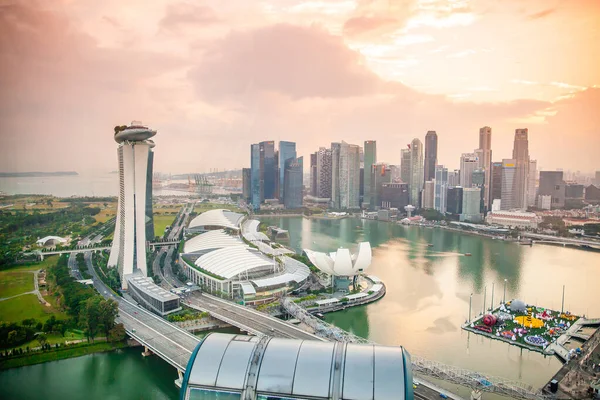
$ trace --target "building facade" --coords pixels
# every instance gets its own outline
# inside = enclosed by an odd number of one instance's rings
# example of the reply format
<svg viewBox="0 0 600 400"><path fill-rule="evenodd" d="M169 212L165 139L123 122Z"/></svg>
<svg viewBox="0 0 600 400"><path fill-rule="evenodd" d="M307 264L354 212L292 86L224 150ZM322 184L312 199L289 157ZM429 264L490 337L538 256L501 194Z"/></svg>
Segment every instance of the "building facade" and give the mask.
<svg viewBox="0 0 600 400"><path fill-rule="evenodd" d="M154 142L150 140L157 132L135 122L130 126L119 130L115 129L115 141L119 144L117 149L119 168L119 194L114 236L108 264L111 267L117 267L120 275L123 289L127 289L127 282L123 276L139 271L143 276L147 276L146 247L146 241L154 238L154 232L148 232L148 226L153 226L152 203L152 171Z"/></svg>
<svg viewBox="0 0 600 400"><path fill-rule="evenodd" d="M378 163L371 166L370 181L369 196L372 200L369 204L369 209L374 210L381 206L381 195L382 185L385 183L392 183L391 174L391 169L387 165L382 163Z"/></svg>
<svg viewBox="0 0 600 400"><path fill-rule="evenodd" d="M251 144L251 168L250 190L251 204L254 209L257 210L260 208L261 200L262 186L260 166L261 155L260 154L260 148L259 144Z"/></svg>
<svg viewBox="0 0 600 400"><path fill-rule="evenodd" d="M260 190L261 188L260 203L267 199L274 199L278 197L278 193L276 193L276 189L278 180L277 175L277 166L275 154L275 141L265 141L259 143L260 157Z"/></svg>
<svg viewBox="0 0 600 400"><path fill-rule="evenodd" d="M424 183L424 189L422 195L422 208L427 209L433 209L435 201L435 179L433 180L429 180Z"/></svg>
<svg viewBox="0 0 600 400"><path fill-rule="evenodd" d="M277 196L282 202L284 199L284 195L285 183L284 183L286 163L287 161L292 159L296 159L296 143L287 141L279 141L278 172L278 176L279 182L278 186L279 192Z"/></svg>
<svg viewBox="0 0 600 400"><path fill-rule="evenodd" d="M475 187L471 187L469 188L463 188L463 194L462 211L460 215L460 221L477 222L482 222L482 215L480 211L481 203L481 188Z"/></svg>
<svg viewBox="0 0 600 400"><path fill-rule="evenodd" d="M339 166L338 174L339 178L339 204L341 209L358 209L360 206L359 202L360 182L360 147L358 146L342 142L340 147Z"/></svg>
<svg viewBox="0 0 600 400"><path fill-rule="evenodd" d="M251 195L251 168L243 168L242 171L242 196L245 202L250 203Z"/></svg>
<svg viewBox="0 0 600 400"><path fill-rule="evenodd" d="M551 209L562 208L565 206L565 183L563 179L563 171L541 171L540 173L539 196L551 196Z"/></svg>
<svg viewBox="0 0 600 400"><path fill-rule="evenodd" d="M472 172L478 168L480 163L478 155L475 153L462 153L460 161L460 185L465 188L472 186Z"/></svg>
<svg viewBox="0 0 600 400"><path fill-rule="evenodd" d="M341 209L340 196L340 161L341 143L333 142L335 143L331 143L331 197L331 207L335 209Z"/></svg>
<svg viewBox="0 0 600 400"><path fill-rule="evenodd" d="M491 167L491 171L490 194L490 202L493 203L493 200L501 199L502 191L502 162L492 162Z"/></svg>
<svg viewBox="0 0 600 400"><path fill-rule="evenodd" d="M401 181L410 185L411 179L411 152L410 146L406 149L401 149L401 156L400 175Z"/></svg>
<svg viewBox="0 0 600 400"><path fill-rule="evenodd" d="M332 198L332 150L321 146L317 154L317 190L316 197L321 198Z"/></svg>
<svg viewBox="0 0 600 400"><path fill-rule="evenodd" d="M530 160L529 164L528 177L527 201L527 206L530 207L535 206L536 202L537 194L537 174L538 176L537 169L537 160Z"/></svg>
<svg viewBox="0 0 600 400"><path fill-rule="evenodd" d="M490 127L486 126L479 129L479 149L481 156L480 165L485 171L485 182L483 190L484 204L487 209L491 209L491 198L490 194L491 186L491 176L492 150L491 146L492 130Z"/></svg>
<svg viewBox="0 0 600 400"><path fill-rule="evenodd" d="M501 194L501 210L511 210L517 208L515 183L516 179L516 161L513 159L503 159L502 164L502 171Z"/></svg>
<svg viewBox="0 0 600 400"><path fill-rule="evenodd" d="M410 190L411 195L410 198L411 204L416 207L420 207L420 195L424 185L424 173L423 144L418 138L414 138L411 143L411 149Z"/></svg>
<svg viewBox="0 0 600 400"><path fill-rule="evenodd" d="M513 228L530 228L534 229L538 227L539 220L535 213L512 211L501 211L489 213L486 219L487 224L496 225Z"/></svg>
<svg viewBox="0 0 600 400"><path fill-rule="evenodd" d="M446 199L448 184L448 169L441 165L436 165L435 172L435 183L434 206L435 210L443 214L446 212Z"/></svg>
<svg viewBox="0 0 600 400"><path fill-rule="evenodd" d="M459 215L462 213L463 195L463 188L459 186L455 187L449 187L447 191L447 211L445 212L455 215Z"/></svg>
<svg viewBox="0 0 600 400"><path fill-rule="evenodd" d="M425 144L424 167L424 182L433 180L435 177L435 167L437 163L438 137L436 131L428 131L425 137Z"/></svg>
<svg viewBox="0 0 600 400"><path fill-rule="evenodd" d="M514 182L514 208L525 210L527 206L528 194L529 165L530 161L528 149L528 129L516 129L515 132L513 152L513 157L516 166Z"/></svg>
<svg viewBox="0 0 600 400"><path fill-rule="evenodd" d="M284 197L283 199L284 207L288 209L294 209L301 208L303 204L303 157L287 159L285 166L284 177Z"/></svg>
<svg viewBox="0 0 600 400"><path fill-rule="evenodd" d="M310 153L310 188L309 192L310 196L317 197L318 168L317 167L318 152Z"/></svg>
<svg viewBox="0 0 600 400"><path fill-rule="evenodd" d="M361 186L363 195L363 206L369 207L370 202L371 176L370 172L372 166L377 163L376 148L376 141L372 140L364 141L364 168L363 174L364 178Z"/></svg>
<svg viewBox="0 0 600 400"><path fill-rule="evenodd" d="M480 188L481 201L480 202L480 212L485 214L486 210L484 195L485 183L485 178L486 172L483 168L479 168L473 171L472 180L472 187Z"/></svg>
<svg viewBox="0 0 600 400"><path fill-rule="evenodd" d="M381 209L388 209L395 208L402 211L409 203L409 189L407 183L383 183L381 187Z"/></svg>

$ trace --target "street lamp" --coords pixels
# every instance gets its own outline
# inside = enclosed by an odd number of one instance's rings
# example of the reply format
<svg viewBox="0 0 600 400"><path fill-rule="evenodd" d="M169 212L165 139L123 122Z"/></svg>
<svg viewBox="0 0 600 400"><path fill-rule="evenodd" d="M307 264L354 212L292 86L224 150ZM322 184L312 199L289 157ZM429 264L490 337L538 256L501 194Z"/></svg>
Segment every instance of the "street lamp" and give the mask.
<svg viewBox="0 0 600 400"><path fill-rule="evenodd" d="M504 286L503 301L504 305L506 303L505 299L506 293L506 287L507 279L504 279Z"/></svg>
<svg viewBox="0 0 600 400"><path fill-rule="evenodd" d="M470 324L471 320L471 313L472 303L472 299L473 293L471 293L470 295L469 304L469 308L468 321Z"/></svg>

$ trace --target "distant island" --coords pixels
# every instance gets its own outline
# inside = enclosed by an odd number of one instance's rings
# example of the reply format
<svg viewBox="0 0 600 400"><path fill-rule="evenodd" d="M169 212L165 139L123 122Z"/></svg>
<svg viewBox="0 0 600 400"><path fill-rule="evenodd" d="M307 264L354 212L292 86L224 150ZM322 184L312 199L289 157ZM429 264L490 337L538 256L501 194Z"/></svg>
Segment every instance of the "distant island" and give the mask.
<svg viewBox="0 0 600 400"><path fill-rule="evenodd" d="M79 174L74 171L57 171L53 172L0 172L0 177L40 177L61 176L76 176Z"/></svg>

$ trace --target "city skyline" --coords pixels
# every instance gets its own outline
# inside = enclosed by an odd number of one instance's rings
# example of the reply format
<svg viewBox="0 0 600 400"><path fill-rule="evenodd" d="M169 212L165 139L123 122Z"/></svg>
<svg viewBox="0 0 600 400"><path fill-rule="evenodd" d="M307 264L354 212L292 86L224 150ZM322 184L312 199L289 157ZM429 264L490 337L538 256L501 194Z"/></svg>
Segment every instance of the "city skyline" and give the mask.
<svg viewBox="0 0 600 400"><path fill-rule="evenodd" d="M478 147L476 131L489 125L493 131L494 160L511 157L513 130L527 126L538 170L556 169L592 171L598 168L593 149L600 148L596 110L600 107L599 49L595 44L599 27L600 3L586 0L563 3L509 1L501 6L472 1L340 2L286 2L251 4L234 0L226 5L155 2L150 6L134 0L123 13L115 2L20 2L3 6L1 32L6 41L2 47L2 122L3 134L0 139L0 171L67 170L108 172L113 170L112 139L106 135L106 122L138 119L162 131L155 170L174 173L242 168L249 145L265 138L298 142L297 155L306 157L320 145L342 140L356 144L370 138L379 142L379 159L399 165L399 151L416 136L422 139L427 130L436 130L440 143L437 162L451 169L459 167L456 155ZM73 154L69 157L47 157L60 152L67 142ZM570 36L556 36L557 26L568 27ZM505 36L493 33L510 23L511 29ZM94 158L85 153L90 142L95 144ZM581 145L567 147L564 132L569 132L569 140ZM195 156L210 142L211 153ZM306 62L317 62L317 68L308 68Z"/></svg>

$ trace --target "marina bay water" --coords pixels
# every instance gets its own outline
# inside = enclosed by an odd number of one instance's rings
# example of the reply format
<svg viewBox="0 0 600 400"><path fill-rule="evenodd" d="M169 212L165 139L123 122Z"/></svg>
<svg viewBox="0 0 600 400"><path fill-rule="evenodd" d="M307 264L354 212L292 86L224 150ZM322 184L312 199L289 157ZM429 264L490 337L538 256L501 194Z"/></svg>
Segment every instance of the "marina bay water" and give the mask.
<svg viewBox="0 0 600 400"><path fill-rule="evenodd" d="M565 309L581 315L600 316L600 302L596 301L600 279L600 253L546 245L526 246L442 229L405 226L390 223L349 218L338 220L322 220L293 217L289 218L260 218L265 223L289 230L291 247L298 251L305 248L321 251L333 251L341 246L351 248L361 241L369 241L373 247L373 262L368 272L381 278L387 286L387 296L375 303L326 315L326 320L342 328L381 344L404 346L413 354L450 365L525 382L537 388L548 381L562 364L554 357L549 357L464 331L460 328L467 318L469 310L469 299L472 292L472 314L482 313L484 292L487 286L487 307L490 306L493 282L495 306L503 297L504 282L506 278L506 299L519 298L529 303L561 310L562 284L566 285Z"/></svg>

